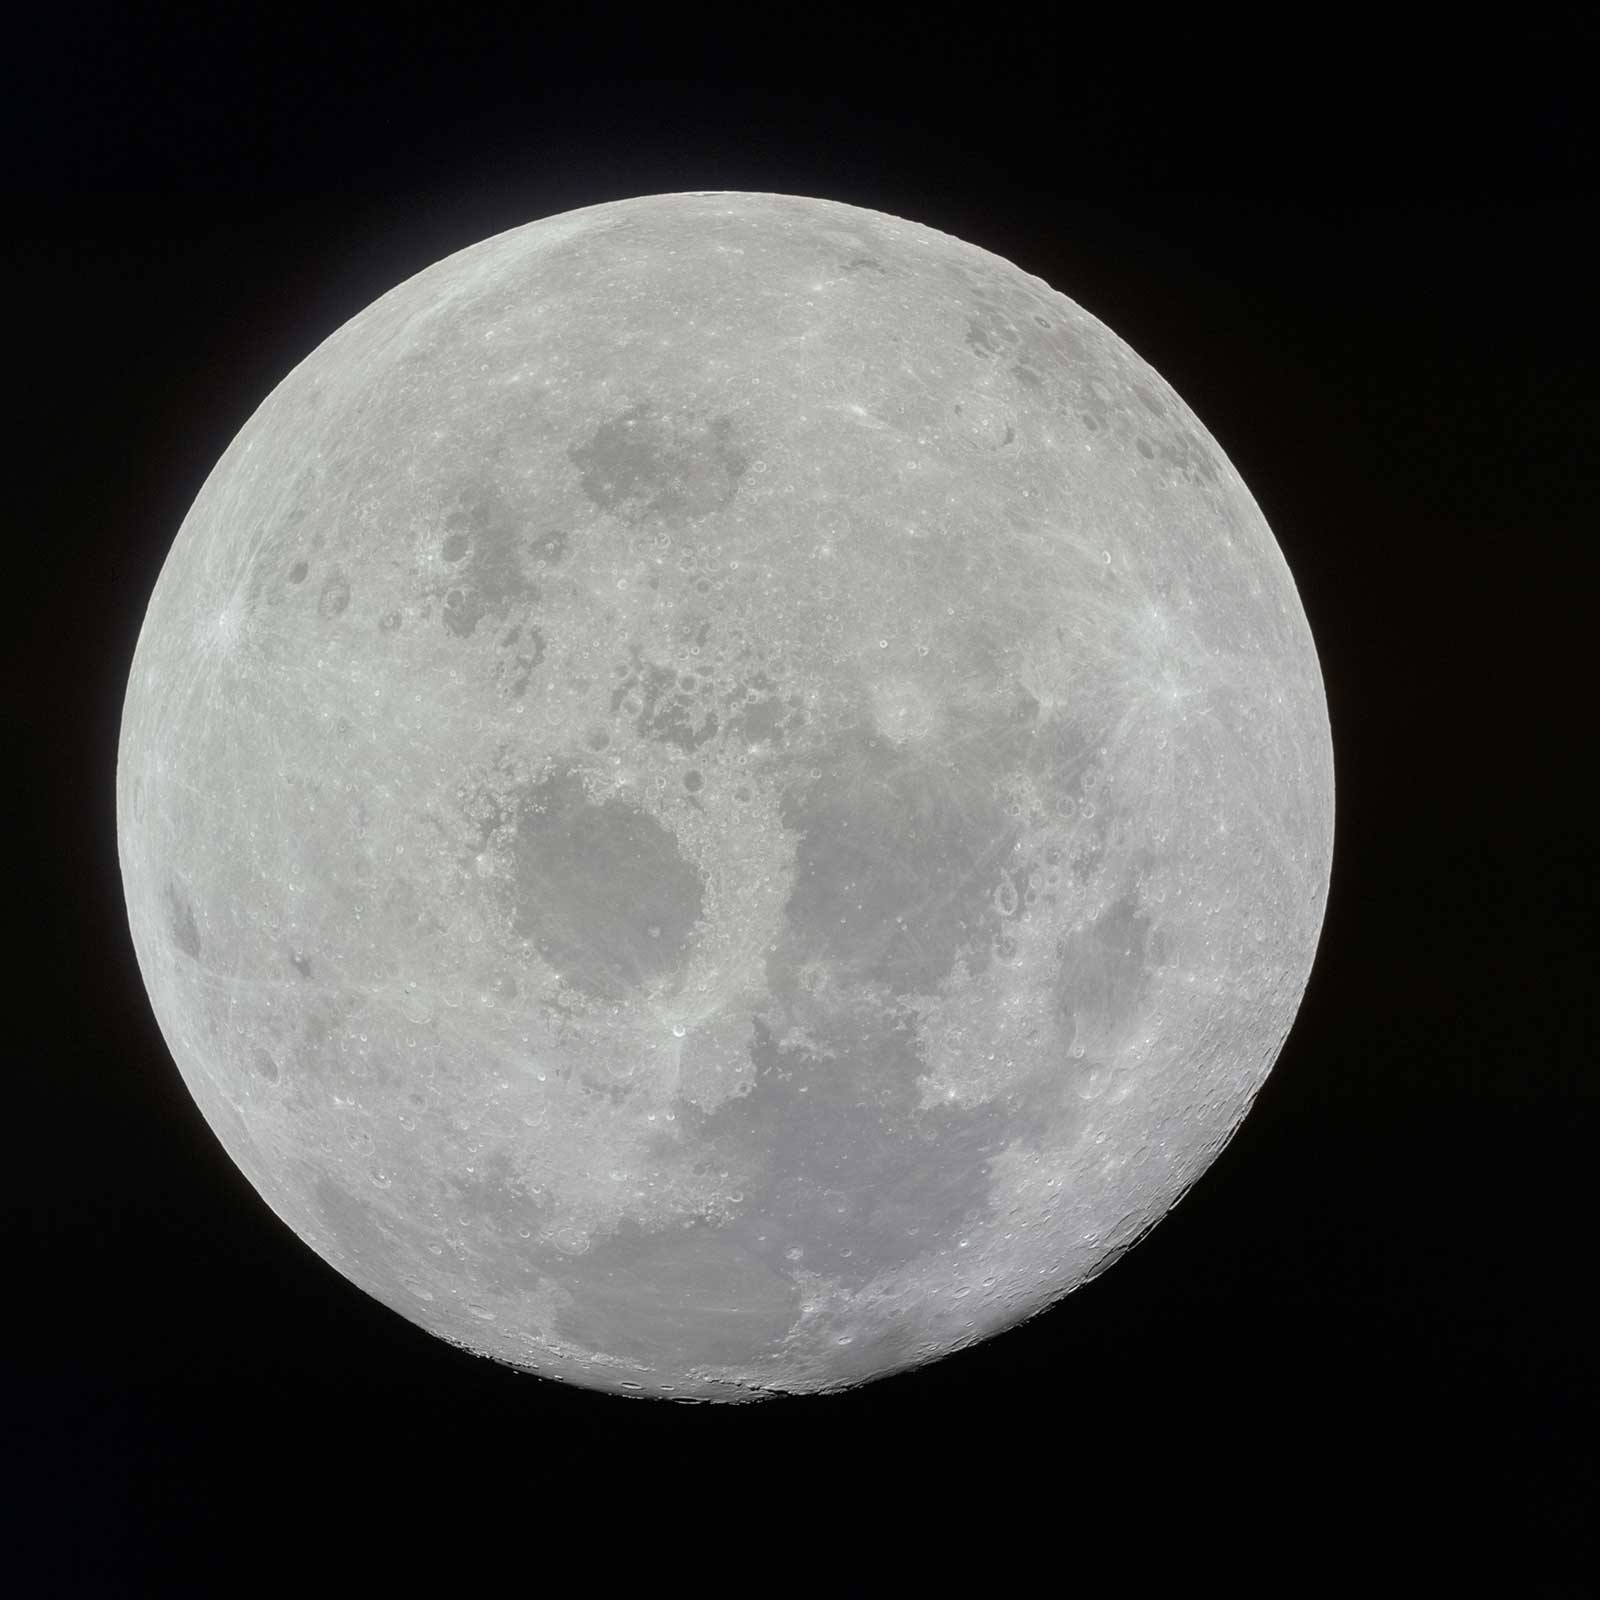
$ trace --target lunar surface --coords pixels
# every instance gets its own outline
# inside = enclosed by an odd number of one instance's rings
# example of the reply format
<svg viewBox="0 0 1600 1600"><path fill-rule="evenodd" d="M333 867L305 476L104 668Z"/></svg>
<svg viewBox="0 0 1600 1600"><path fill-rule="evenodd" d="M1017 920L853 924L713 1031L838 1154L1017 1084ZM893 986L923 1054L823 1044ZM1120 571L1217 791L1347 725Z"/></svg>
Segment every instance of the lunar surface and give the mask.
<svg viewBox="0 0 1600 1600"><path fill-rule="evenodd" d="M1330 735L1315 648L1289 572L1258 507L1208 431L1148 363L1064 295L993 254L909 221L811 198L708 192L639 198L542 220L465 249L401 284L324 341L270 393L210 473L160 573L129 674L116 779L120 855L130 928L158 1024L207 1123L279 1218L356 1286L445 1341L546 1376L618 1392L707 1400L839 1388L932 1360L1019 1322L1101 1271L1180 1199L1246 1115L1294 1019L1322 924L1334 815Z"/></svg>

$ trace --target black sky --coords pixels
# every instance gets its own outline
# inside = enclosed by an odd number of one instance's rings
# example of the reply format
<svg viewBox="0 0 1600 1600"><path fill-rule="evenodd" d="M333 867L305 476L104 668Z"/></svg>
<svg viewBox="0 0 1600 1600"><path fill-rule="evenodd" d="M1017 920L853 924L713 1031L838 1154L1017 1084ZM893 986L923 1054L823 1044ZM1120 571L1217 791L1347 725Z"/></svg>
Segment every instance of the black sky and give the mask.
<svg viewBox="0 0 1600 1600"><path fill-rule="evenodd" d="M1065 1590L1093 1553L1137 1592L1158 1558L1246 1589L1346 1574L1370 1588L1516 1573L1522 1594L1591 1594L1600 1406L1592 1296L1597 1155L1593 907L1594 590L1579 561L1595 538L1594 29L1578 8L1483 35L1355 10L1178 28L1156 15L818 5L646 14L602 7L369 9L55 5L9 28L2 72L13 556L4 703L14 767L13 996L4 1013L12 1206L7 1396L25 1593L215 1593L210 1558L386 1528L385 1549L460 1547L462 1573L517 1570L506 1549L580 1525L625 1547L658 1525L662 1583L728 1586L785 1581L803 1544L820 1589L952 1582L960 1558L1007 1587L1040 1566ZM825 196L913 218L988 247L1070 294L1157 366L1217 436L1259 501L1296 577L1327 677L1339 779L1336 857L1323 949L1295 1030L1251 1118L1191 1197L1107 1277L1000 1341L847 1397L723 1412L620 1401L515 1376L435 1343L347 1285L275 1222L203 1127L156 1030L125 931L113 833L113 761L123 685L146 599L177 527L217 456L284 372L377 294L448 252L538 216L633 194L730 187Z"/></svg>

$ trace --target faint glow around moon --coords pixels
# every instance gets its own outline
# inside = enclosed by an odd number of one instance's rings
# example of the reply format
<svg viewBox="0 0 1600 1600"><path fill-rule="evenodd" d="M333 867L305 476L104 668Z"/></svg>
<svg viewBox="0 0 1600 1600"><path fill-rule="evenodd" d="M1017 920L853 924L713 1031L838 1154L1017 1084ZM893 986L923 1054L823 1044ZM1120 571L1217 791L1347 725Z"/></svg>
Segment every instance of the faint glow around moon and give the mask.
<svg viewBox="0 0 1600 1600"><path fill-rule="evenodd" d="M815 199L712 192L642 198L548 218L468 248L401 284L328 338L274 389L218 462L180 530L152 596L128 682L116 781L120 853L131 931L157 1020L208 1124L281 1220L357 1286L457 1346L551 1377L627 1393L714 1400L844 1387L933 1359L1017 1323L1095 1275L1164 1214L1231 1137L1272 1065L1300 1001L1321 927L1334 821L1330 738L1315 649L1289 572L1256 504L1204 426L1146 361L1065 296L996 256L912 222Z"/></svg>

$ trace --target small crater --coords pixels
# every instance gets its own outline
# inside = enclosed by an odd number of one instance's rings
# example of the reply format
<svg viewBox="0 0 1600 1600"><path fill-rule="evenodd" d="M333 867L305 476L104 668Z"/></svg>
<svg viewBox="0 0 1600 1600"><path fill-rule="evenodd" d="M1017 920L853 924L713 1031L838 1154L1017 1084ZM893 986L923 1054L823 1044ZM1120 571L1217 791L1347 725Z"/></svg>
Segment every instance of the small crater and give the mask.
<svg viewBox="0 0 1600 1600"><path fill-rule="evenodd" d="M400 613L396 610L392 610L383 614L379 620L378 627L381 632L391 633L399 629L401 622Z"/></svg>
<svg viewBox="0 0 1600 1600"><path fill-rule="evenodd" d="M565 559L569 546L569 536L564 530L547 530L533 537L529 542L529 551L533 558L544 566L555 566Z"/></svg>
<svg viewBox="0 0 1600 1600"><path fill-rule="evenodd" d="M872 686L871 696L873 720L879 732L897 745L926 738L938 728L940 719L937 702L921 684L909 678L886 680Z"/></svg>

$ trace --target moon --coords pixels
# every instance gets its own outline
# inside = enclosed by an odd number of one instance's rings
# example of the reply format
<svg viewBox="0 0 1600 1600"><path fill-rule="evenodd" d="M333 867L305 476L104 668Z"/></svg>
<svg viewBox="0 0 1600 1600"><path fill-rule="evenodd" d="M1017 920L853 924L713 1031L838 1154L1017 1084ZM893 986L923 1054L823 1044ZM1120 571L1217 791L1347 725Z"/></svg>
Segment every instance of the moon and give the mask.
<svg viewBox="0 0 1600 1600"><path fill-rule="evenodd" d="M453 1346L557 1380L629 1394L716 1401L843 1388L937 1359L1028 1318L1102 1271L1178 1202L1240 1125L1287 1036L1315 957L1331 863L1334 791L1329 721L1314 642L1290 573L1258 506L1212 435L1148 362L1064 294L991 253L911 221L813 198L714 191L627 199L537 221L464 249L400 284L323 341L262 402L206 479L155 584L127 681L115 786L129 929L157 1022L209 1128L282 1222L361 1290Z"/></svg>

